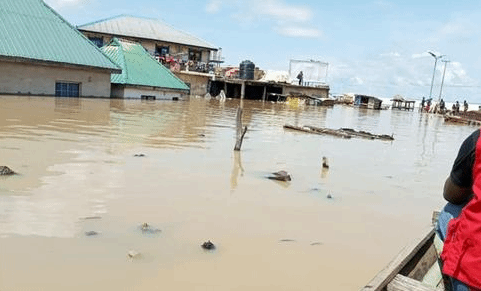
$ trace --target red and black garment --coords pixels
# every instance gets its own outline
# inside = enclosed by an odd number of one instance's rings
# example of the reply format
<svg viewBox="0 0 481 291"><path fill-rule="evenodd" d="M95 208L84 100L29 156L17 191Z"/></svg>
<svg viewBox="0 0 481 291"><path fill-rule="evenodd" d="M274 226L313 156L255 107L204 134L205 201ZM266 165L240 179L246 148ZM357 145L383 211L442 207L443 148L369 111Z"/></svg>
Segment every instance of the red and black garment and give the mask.
<svg viewBox="0 0 481 291"><path fill-rule="evenodd" d="M475 288L481 289L481 148L480 131L479 129L474 132L463 142L453 166L450 176L453 183L463 188L472 188L473 196L463 209L458 217L451 220L448 225L447 235L441 256L443 263L443 273L464 283Z"/></svg>

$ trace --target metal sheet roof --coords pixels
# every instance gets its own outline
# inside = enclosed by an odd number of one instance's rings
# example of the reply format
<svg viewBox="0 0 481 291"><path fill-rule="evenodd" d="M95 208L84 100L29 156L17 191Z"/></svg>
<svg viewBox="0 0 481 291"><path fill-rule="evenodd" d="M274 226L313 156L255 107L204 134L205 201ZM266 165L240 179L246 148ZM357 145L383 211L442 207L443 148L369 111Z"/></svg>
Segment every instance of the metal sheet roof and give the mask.
<svg viewBox="0 0 481 291"><path fill-rule="evenodd" d="M113 70L119 70L119 67L115 64L77 30L41 0L0 0L0 57L26 60L42 61L84 66Z"/></svg>
<svg viewBox="0 0 481 291"><path fill-rule="evenodd" d="M78 30L85 31L103 33L116 36L132 37L155 40L200 47L216 50L218 49L211 44L197 37L177 29L162 21L161 20L148 18L136 17L128 15L121 15L112 18L106 19L91 23L78 26Z"/></svg>
<svg viewBox="0 0 481 291"><path fill-rule="evenodd" d="M122 68L122 74L111 74L111 83L117 84L132 85L148 86L172 89L185 90L189 90L188 86L168 69L156 60L139 44L133 42L125 41L114 38L111 43L101 48L103 51Z"/></svg>

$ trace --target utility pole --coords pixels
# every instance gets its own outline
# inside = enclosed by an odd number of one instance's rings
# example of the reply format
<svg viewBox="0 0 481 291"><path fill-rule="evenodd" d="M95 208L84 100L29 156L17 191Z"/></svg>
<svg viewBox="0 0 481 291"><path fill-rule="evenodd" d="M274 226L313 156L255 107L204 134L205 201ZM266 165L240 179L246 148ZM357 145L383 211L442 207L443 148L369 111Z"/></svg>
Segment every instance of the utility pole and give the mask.
<svg viewBox="0 0 481 291"><path fill-rule="evenodd" d="M451 61L447 60L443 60L441 61L445 63L444 65L444 69L443 73L441 86L439 95L438 104L440 100L441 99L443 87L445 75L447 64L447 63Z"/></svg>
<svg viewBox="0 0 481 291"><path fill-rule="evenodd" d="M435 75L437 62L438 60L439 59L443 57L443 55L439 55L439 56L430 51L428 51L429 54L435 58L435 60L433 74L431 85L430 93L429 95L429 99L431 99L433 86Z"/></svg>

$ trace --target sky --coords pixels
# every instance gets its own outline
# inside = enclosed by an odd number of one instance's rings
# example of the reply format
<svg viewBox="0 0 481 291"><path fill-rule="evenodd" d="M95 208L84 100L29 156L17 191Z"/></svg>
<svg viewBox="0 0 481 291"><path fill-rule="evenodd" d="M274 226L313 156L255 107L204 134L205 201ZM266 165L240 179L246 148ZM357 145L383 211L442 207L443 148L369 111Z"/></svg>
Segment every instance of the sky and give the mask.
<svg viewBox="0 0 481 291"><path fill-rule="evenodd" d="M330 86L331 94L355 93L387 98L400 95L407 99L419 99L430 96L432 78L435 71L431 96L435 101L440 97L449 102L466 100L470 103L481 103L481 59L478 55L481 50L481 1L451 1L374 0L370 1L268 0L180 0L173 1L153 0L43 0L73 25L80 25L122 14L161 19L176 28L197 36L222 49L225 65L238 66L243 60L249 60L262 70L288 71L290 60L314 60L328 63L327 75L324 81ZM435 59L429 52L442 56L437 62L434 71ZM441 89L444 74L444 85Z"/></svg>

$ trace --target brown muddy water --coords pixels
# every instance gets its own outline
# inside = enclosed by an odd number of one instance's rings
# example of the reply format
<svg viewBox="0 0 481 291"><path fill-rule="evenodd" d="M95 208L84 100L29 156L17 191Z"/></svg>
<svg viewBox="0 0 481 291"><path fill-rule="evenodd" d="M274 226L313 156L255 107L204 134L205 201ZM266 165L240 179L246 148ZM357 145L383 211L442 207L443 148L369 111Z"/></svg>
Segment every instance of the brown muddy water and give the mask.
<svg viewBox="0 0 481 291"><path fill-rule="evenodd" d="M6 165L20 173L15 177L0 177L0 290L318 290L359 290L407 244L429 227L432 211L443 206L442 187L461 142L476 128L465 126L445 125L441 117L415 112L362 110L344 106L295 108L282 104L244 101L244 121L249 128L240 153L234 153L235 135L235 115L239 100L216 101L193 98L186 102L122 100L0 97L0 165ZM346 127L382 134L394 134L394 142L357 139L349 140L283 130L285 123L335 128ZM270 172L286 169L293 177L289 184L265 179ZM139 227L144 221L161 230L161 233L142 233ZM209 239L218 247L213 251L205 251L199 246ZM331 166L327 172L321 170L322 156L328 157ZM126 255L132 250L139 252L141 257L131 259ZM87 231L96 231L99 235L87 236ZM141 152L146 157L133 157Z"/></svg>

